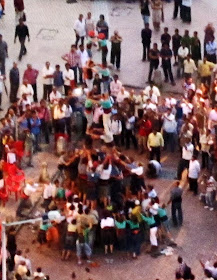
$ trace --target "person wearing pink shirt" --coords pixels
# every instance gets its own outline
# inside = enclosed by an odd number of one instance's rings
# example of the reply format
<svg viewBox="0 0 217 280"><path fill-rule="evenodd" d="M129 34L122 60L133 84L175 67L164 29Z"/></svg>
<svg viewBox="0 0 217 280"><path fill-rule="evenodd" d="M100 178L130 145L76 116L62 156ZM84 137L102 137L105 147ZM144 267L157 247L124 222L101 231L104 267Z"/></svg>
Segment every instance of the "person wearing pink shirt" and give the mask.
<svg viewBox="0 0 217 280"><path fill-rule="evenodd" d="M27 64L27 68L24 72L23 79L28 80L28 83L31 84L34 92L33 96L34 102L38 102L37 91L37 79L39 72L39 71L33 68L31 64Z"/></svg>

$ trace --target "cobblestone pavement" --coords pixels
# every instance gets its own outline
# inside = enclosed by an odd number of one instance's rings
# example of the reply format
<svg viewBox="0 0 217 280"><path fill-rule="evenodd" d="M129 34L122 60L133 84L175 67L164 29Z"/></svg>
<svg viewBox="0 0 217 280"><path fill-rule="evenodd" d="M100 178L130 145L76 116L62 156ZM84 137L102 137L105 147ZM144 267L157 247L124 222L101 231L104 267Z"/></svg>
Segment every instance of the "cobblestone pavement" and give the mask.
<svg viewBox="0 0 217 280"><path fill-rule="evenodd" d="M124 39L122 49L122 64L120 76L124 83L135 86L144 87L147 79L148 64L141 62L142 46L140 42L140 33L142 26L142 22L139 12L138 3L130 4L118 1L79 1L75 4L66 4L64 0L25 0L27 17L27 23L29 27L31 36L31 42L27 44L28 53L18 65L22 74L27 63L32 63L35 68L41 70L45 61L50 60L53 64L60 63L63 68L64 63L60 60L61 55L68 51L70 44L74 42L73 23L79 13L86 14L87 11L92 11L94 18L98 18L99 14L103 13L111 26L111 32L117 28ZM198 200L186 191L183 200L184 215L184 223L182 228L171 230L178 245L173 255L169 257L161 256L155 260L143 252L137 261L133 261L114 253L114 264L107 264L105 257L100 253L94 257L100 264L100 268L92 268L90 274L84 271L85 266L80 267L76 266L75 256L70 262L61 262L58 250L49 249L40 254L33 241L37 238L28 226L23 228L18 237L18 244L21 249L30 248L29 256L32 260L34 267L42 266L52 279L69 279L71 272L75 270L78 279L87 280L110 279L119 280L132 278L136 280L145 279L149 280L158 278L162 280L173 279L177 255L182 255L188 264L193 267L193 271L196 275L196 279L202 279L202 270L198 261L201 257L205 260L214 256L216 249L216 231L217 225L216 212L205 210ZM216 12L217 8L217 2L208 0L193 0L193 21L191 25L182 24L180 20L172 21L173 4L165 4L165 23L161 26L168 26L171 34L177 26L183 34L184 29L189 28L191 32L198 30L201 41L203 37L203 30L208 21L217 24ZM0 21L0 30L9 46L9 58L7 62L7 70L11 68L12 62L18 58L19 44L14 45L13 40L15 24L13 6L13 1L6 1L6 15ZM167 201L171 183L176 171L179 155L175 153L163 156L163 177L153 182L159 192L162 199ZM44 152L37 154L34 158L35 169L26 169L26 176L37 180L41 162L48 161L50 173L54 171L57 158L52 154L53 146L44 147ZM0 208L1 215L14 215L17 204L12 196L5 209ZM42 95L41 77L38 78L39 97ZM100 63L100 55L96 52L93 57ZM158 35L155 31L153 41L159 42ZM4 108L8 107L8 101L4 96ZM180 91L180 82L173 90ZM139 159L145 162L145 156L138 156ZM171 87L165 87L163 91L171 91Z"/></svg>

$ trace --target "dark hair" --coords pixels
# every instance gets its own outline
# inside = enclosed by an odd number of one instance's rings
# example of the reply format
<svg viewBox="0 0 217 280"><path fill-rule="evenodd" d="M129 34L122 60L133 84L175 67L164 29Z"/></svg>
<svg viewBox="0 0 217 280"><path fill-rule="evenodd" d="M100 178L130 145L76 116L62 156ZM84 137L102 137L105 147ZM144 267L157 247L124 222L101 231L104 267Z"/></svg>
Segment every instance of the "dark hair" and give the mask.
<svg viewBox="0 0 217 280"><path fill-rule="evenodd" d="M179 279L183 277L182 276L180 272L176 272L175 277L177 278L175 279Z"/></svg>
<svg viewBox="0 0 217 280"><path fill-rule="evenodd" d="M184 262L183 261L182 257L178 256L177 262L178 261L180 263Z"/></svg>
<svg viewBox="0 0 217 280"><path fill-rule="evenodd" d="M90 209L87 207L84 212L87 216L90 212Z"/></svg>
<svg viewBox="0 0 217 280"><path fill-rule="evenodd" d="M40 273L42 270L42 269L43 268L39 267L35 270Z"/></svg>
<svg viewBox="0 0 217 280"><path fill-rule="evenodd" d="M212 278L212 273L207 269L205 269L204 272L205 275L210 278L211 276Z"/></svg>

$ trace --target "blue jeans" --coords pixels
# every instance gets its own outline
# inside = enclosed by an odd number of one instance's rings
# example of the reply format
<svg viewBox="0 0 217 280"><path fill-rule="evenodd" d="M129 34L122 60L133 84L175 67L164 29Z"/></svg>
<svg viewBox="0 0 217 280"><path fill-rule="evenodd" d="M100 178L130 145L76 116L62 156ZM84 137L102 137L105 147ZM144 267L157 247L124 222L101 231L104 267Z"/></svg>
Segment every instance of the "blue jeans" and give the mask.
<svg viewBox="0 0 217 280"><path fill-rule="evenodd" d="M90 257L92 253L92 251L90 247L87 243L79 243L77 240L76 245L76 253L77 257L81 257L82 256L82 252L84 252L87 257Z"/></svg>
<svg viewBox="0 0 217 280"><path fill-rule="evenodd" d="M142 15L143 20L145 24L148 23L149 23L150 16L144 15Z"/></svg>

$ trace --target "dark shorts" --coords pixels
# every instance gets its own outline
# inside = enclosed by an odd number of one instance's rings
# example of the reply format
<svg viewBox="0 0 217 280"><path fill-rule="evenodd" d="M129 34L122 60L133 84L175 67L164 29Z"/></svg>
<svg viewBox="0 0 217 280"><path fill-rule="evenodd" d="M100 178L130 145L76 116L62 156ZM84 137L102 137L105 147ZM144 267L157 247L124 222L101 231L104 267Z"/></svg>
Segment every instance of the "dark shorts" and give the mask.
<svg viewBox="0 0 217 280"><path fill-rule="evenodd" d="M113 245L115 241L115 230L114 228L110 228L108 229L103 229L102 232L102 240L104 245Z"/></svg>

